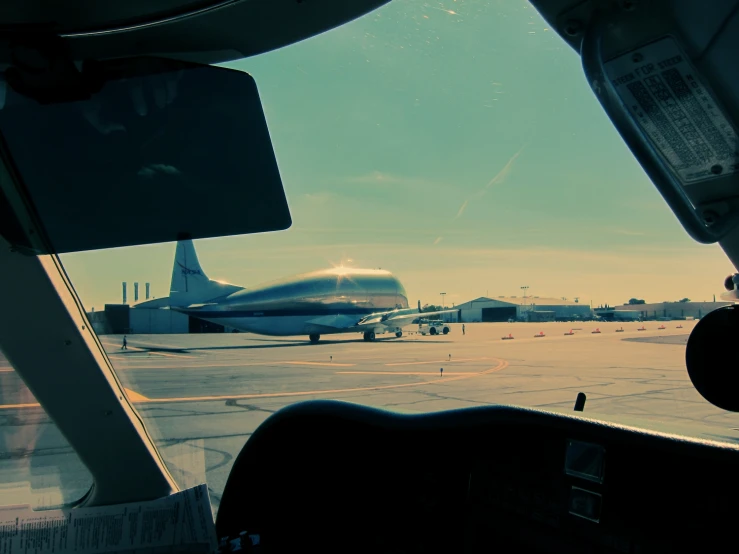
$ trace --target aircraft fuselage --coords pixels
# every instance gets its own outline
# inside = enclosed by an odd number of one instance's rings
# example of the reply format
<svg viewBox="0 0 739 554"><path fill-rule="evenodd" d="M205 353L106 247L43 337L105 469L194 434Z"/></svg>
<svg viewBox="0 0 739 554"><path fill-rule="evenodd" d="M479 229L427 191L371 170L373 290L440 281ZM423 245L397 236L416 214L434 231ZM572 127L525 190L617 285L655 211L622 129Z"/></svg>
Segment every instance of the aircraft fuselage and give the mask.
<svg viewBox="0 0 739 554"><path fill-rule="evenodd" d="M243 289L218 299L211 300L209 304L197 309L179 310L195 317L241 330L260 334L277 336L327 334L344 332L370 314L396 309L408 308L407 296L401 282L388 271L347 268L332 268L295 276L260 286Z"/></svg>

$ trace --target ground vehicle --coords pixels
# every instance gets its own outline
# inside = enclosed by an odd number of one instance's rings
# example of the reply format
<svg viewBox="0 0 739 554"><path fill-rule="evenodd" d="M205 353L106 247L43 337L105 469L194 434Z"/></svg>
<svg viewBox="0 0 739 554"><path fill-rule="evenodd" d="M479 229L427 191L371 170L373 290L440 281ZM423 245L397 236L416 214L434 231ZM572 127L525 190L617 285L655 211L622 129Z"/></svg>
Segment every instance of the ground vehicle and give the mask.
<svg viewBox="0 0 739 554"><path fill-rule="evenodd" d="M723 438L715 435L712 442L647 431L541 409L520 409L492 406L421 416L404 416L317 401L283 411L254 433L228 480L217 527L227 536L251 527L258 528L273 551L328 527L321 546L339 548L345 539L366 544L367 537L399 545L458 548L467 514L471 516L470 550L483 550L488 542L511 544L532 540L541 551L581 543L680 541L683 548L687 541L729 541L736 509L726 500L736 492L736 448L725 442L733 438L726 414L706 414L727 423ZM139 368L114 374L108 358L78 310L73 290L65 285L64 277L43 259L23 258L3 247L3 308L7 318L0 331L3 348L12 353L12 362L85 462L95 473L95 492L84 499L89 505L162 497L178 486L159 454L182 439L202 440L202 435L169 435L157 445L145 429L154 429L157 417L179 431L189 428L175 422L214 417L206 445L215 476L228 456L235 455L254 427L260 410L274 410L267 399L234 392L249 365L241 368L219 401L166 397L143 400L125 392L119 379L153 378ZM161 390L198 378L191 390L206 387L223 367L206 375L194 373L206 350L189 354L172 348L161 353L180 366L158 371ZM482 480L495 503L489 514L482 505L486 498L464 496L471 482ZM469 398L477 404L511 400L475 386ZM422 398L404 398L405 404L429 400L435 406L456 407L434 392ZM598 470L601 449L571 443L598 443L609 455L604 483ZM543 496L555 513L541 513L525 502ZM451 531L438 536L438 513L451 514L445 523ZM328 512L314 510L317 497L330 507ZM566 451L573 452L570 462L585 458L590 464L567 464ZM44 317L27 317L30 302ZM705 402L692 398L692 410L703 410ZM614 409L634 399L615 397ZM599 499L608 506L597 523ZM388 511L377 511L375 500L389 504ZM570 389L559 391L571 409ZM633 502L646 492L652 496L649 502ZM683 531L677 539L669 531L679 526ZM481 376L478 385L489 383L490 373ZM310 363L355 363L327 361L325 356ZM338 372L324 375L335 380ZM398 397L386 400L390 407ZM16 419L22 408L14 407Z"/></svg>
<svg viewBox="0 0 739 554"><path fill-rule="evenodd" d="M432 336L439 334L447 335L450 331L450 326L441 320L426 319L422 319L419 323L418 332L424 335L428 334Z"/></svg>

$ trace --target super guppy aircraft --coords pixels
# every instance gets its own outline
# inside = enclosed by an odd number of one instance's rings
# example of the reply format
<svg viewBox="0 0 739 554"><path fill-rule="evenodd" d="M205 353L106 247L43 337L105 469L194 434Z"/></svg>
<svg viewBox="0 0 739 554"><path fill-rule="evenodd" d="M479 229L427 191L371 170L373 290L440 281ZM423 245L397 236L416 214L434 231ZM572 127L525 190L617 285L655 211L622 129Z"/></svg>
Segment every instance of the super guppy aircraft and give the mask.
<svg viewBox="0 0 739 554"><path fill-rule="evenodd" d="M188 315L244 331L265 335L276 336L308 335L311 342L318 342L322 334L361 332L367 341L374 341L376 333L389 331L401 338L403 328L421 317L435 317L455 310L420 312L420 301L417 308L409 308L405 289L398 279L388 271L337 267L301 274L254 287L241 287L209 279L201 267L192 240L182 240L177 243L169 297L169 308Z"/></svg>

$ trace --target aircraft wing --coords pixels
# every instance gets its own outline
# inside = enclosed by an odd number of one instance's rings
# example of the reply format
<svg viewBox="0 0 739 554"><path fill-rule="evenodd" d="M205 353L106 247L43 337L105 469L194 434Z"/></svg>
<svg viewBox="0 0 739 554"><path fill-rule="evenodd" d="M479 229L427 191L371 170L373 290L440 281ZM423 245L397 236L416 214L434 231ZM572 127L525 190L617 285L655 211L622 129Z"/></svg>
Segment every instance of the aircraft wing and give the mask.
<svg viewBox="0 0 739 554"><path fill-rule="evenodd" d="M443 314L456 313L456 309L451 310L446 310L430 312L426 312L404 313L396 314L392 311L388 312L381 312L369 315L358 322L356 316L340 315L331 315L318 317L308 321L310 323L336 329L349 329L364 330L374 329L380 327L385 327L394 329L412 324L414 320L421 318L426 318L439 316Z"/></svg>
<svg viewBox="0 0 739 554"><path fill-rule="evenodd" d="M328 315L326 316L322 316L309 320L308 323L309 323L335 329L349 329L355 327L357 323L357 316L341 315Z"/></svg>
<svg viewBox="0 0 739 554"><path fill-rule="evenodd" d="M196 304L191 304L184 306L180 306L174 305L169 307L171 310L179 312L186 313L193 310L199 310L205 307L214 306L218 303L198 303Z"/></svg>
<svg viewBox="0 0 739 554"><path fill-rule="evenodd" d="M393 328L406 326L411 324L416 320L423 318L424 319L432 318L446 314L457 313L458 310L454 309L446 310L430 312L423 312L411 314L404 314L393 316L392 315L380 323L380 325Z"/></svg>

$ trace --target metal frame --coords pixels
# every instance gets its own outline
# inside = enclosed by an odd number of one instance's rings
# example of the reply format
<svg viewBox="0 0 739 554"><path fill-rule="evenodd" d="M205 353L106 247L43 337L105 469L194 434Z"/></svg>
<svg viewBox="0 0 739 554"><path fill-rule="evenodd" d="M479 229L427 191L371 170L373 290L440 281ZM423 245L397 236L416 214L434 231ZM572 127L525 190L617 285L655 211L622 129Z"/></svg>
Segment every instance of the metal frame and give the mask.
<svg viewBox="0 0 739 554"><path fill-rule="evenodd" d="M682 186L650 141L623 107L622 102L615 89L604 73L601 36L606 32L607 18L602 11L595 11L590 22L585 31L581 45L581 57L584 73L594 93L619 133L687 232L696 241L705 244L717 243L739 224L739 216L735 214L728 214L709 226L695 208Z"/></svg>
<svg viewBox="0 0 739 554"><path fill-rule="evenodd" d="M114 504L158 498L178 490L177 485L167 469L143 423L129 401L100 342L91 327L84 309L56 255L35 256L20 252L0 236L0 303L2 310L0 321L0 348L19 375L92 474L94 486L81 504L88 506ZM0 184L26 233L44 240L43 228L34 225L35 217L23 199L11 166L0 162Z"/></svg>

